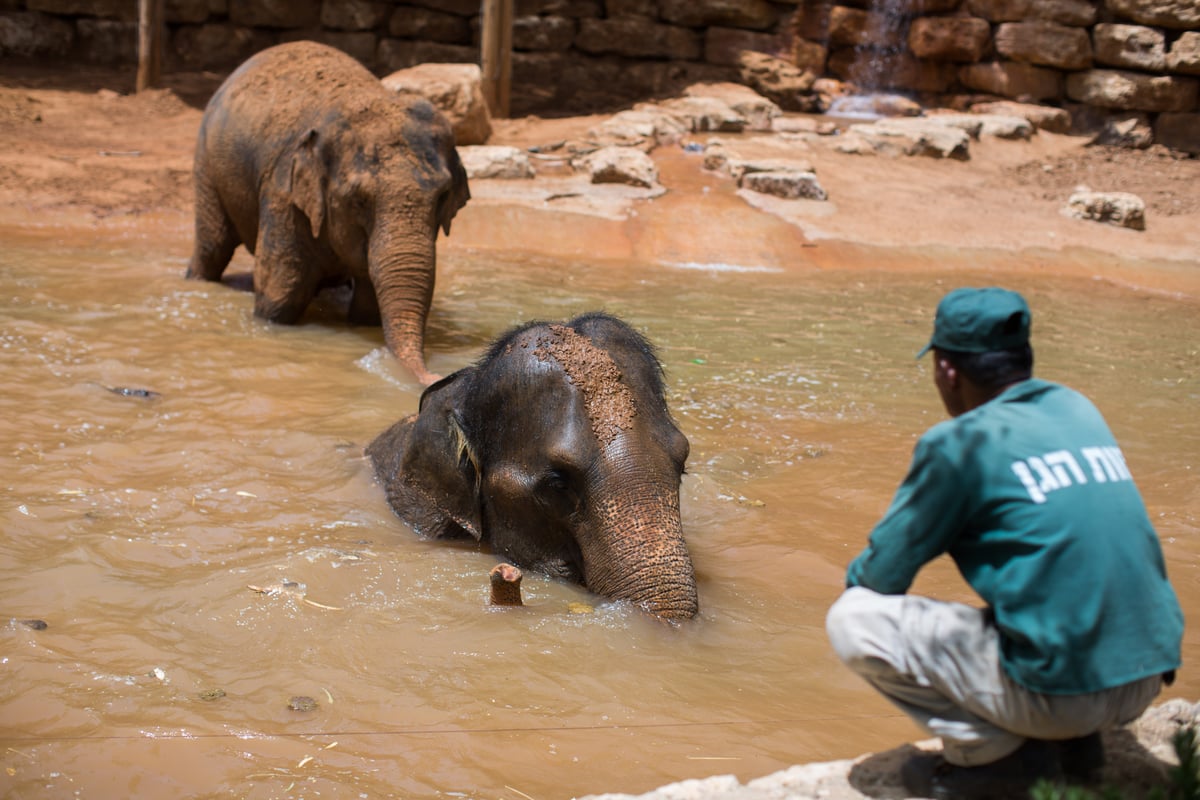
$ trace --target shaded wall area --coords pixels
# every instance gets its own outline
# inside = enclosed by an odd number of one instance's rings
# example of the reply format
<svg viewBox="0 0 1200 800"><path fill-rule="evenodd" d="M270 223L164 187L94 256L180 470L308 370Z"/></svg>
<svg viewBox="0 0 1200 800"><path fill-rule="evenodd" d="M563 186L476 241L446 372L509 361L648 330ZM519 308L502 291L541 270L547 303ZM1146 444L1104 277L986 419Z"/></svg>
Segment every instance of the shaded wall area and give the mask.
<svg viewBox="0 0 1200 800"><path fill-rule="evenodd" d="M1146 146L1155 141L1200 153L1200 4L1195 0L515 0L512 106L513 114L608 111L645 99L675 95L692 82L728 80L748 84L788 110L821 111L830 96L848 90L902 91L929 106L965 107L981 99L1000 98L1060 106L1070 111L1077 130L1116 130L1119 145ZM228 70L259 49L300 38L323 41L352 54L381 76L423 62L480 62L480 4L476 0L167 0L166 70ZM87 63L133 63L136 59L137 0L0 0L0 57L71 58ZM823 77L840 82L832 91Z"/></svg>
<svg viewBox="0 0 1200 800"><path fill-rule="evenodd" d="M512 113L608 111L644 98L671 95L688 84L704 80L737 80L737 54L745 48L778 55L788 52L798 0L515 0ZM164 69L227 71L258 50L287 40L310 39L326 42L353 55L381 76L423 62L480 62L480 0L410 0L401 3L372 0L166 0L167 37ZM71 58L93 63L135 63L137 43L137 0L0 0L0 56Z"/></svg>

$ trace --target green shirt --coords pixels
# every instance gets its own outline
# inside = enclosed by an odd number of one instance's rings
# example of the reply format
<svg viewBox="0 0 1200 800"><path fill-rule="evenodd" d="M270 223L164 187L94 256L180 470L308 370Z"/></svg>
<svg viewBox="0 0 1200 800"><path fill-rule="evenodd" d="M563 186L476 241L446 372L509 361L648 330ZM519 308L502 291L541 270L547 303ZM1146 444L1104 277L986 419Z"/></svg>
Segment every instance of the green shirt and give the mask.
<svg viewBox="0 0 1200 800"><path fill-rule="evenodd" d="M888 594L905 594L922 565L946 552L969 584L991 608L1001 637L1001 665L1021 685L1040 693L1077 694L1103 690L1179 667L1183 616L1167 577L1159 541L1120 451L1100 412L1079 392L1035 378L1013 386L985 404L930 429L917 443L910 469L883 519L873 529L866 550L850 564L846 583Z"/></svg>

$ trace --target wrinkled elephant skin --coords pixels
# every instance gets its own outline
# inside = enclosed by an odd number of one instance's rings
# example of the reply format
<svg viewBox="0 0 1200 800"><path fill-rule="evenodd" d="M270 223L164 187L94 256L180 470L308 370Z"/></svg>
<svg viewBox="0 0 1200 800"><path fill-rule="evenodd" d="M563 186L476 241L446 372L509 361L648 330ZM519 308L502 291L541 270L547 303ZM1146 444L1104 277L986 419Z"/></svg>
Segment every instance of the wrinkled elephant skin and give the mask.
<svg viewBox="0 0 1200 800"><path fill-rule="evenodd" d="M679 487L690 445L674 423L665 403L662 370L650 344L623 322L604 314L588 314L564 324L535 323L510 331L494 343L477 364L449 376L425 390L418 413L400 420L366 448L393 510L420 535L433 538L470 535L521 567L580 583L597 594L630 601L665 619L691 618L698 612L696 578L680 522Z"/></svg>
<svg viewBox="0 0 1200 800"><path fill-rule="evenodd" d="M438 228L449 234L451 220L469 198L467 178L458 156L449 122L427 100L392 93L359 62L332 47L305 41L279 45L258 53L231 74L209 101L201 123L195 155L195 242L187 277L219 281L239 243L254 255L255 314L272 322L295 323L322 287L352 285L349 315L351 323L382 324L388 349L427 386L438 378L425 368L424 329L434 285Z"/></svg>

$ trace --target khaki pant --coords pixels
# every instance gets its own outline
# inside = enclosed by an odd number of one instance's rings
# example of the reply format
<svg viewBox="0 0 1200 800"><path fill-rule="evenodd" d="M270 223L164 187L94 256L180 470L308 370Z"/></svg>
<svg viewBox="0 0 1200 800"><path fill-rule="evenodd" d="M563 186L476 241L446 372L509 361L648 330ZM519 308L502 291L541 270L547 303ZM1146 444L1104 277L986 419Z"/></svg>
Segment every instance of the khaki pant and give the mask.
<svg viewBox="0 0 1200 800"><path fill-rule="evenodd" d="M1159 675L1104 691L1078 695L1036 694L1011 680L1000 666L998 632L980 609L911 595L882 595L859 586L848 589L830 609L826 623L831 643L841 659L924 729L942 739L945 759L958 766L975 766L1001 759L1019 748L1027 738L1068 739L1127 724L1137 718L1157 696L1163 684Z"/></svg>

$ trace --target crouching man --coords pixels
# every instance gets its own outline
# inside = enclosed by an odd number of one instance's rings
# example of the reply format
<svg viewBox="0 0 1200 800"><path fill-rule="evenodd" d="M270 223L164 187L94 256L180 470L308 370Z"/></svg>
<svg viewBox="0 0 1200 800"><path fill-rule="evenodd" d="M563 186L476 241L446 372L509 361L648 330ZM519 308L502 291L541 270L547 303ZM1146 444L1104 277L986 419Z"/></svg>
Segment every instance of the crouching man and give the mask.
<svg viewBox="0 0 1200 800"><path fill-rule="evenodd" d="M828 612L827 631L838 657L930 733L942 738L943 752L912 757L903 767L904 786L915 797L993 798L1021 796L1040 778L1085 782L1094 779L1104 759L1100 732L1135 720L1173 678L1179 663L1184 617L1166 574L1159 541L1113 435L1092 402L1069 388L1032 377L1029 307L1019 294L999 288L953 290L938 305L932 338L919 357L932 349L934 381L950 418L927 431L916 446L909 471L864 551L849 565L845 592ZM906 594L921 567L945 552L986 606L981 609Z"/></svg>

